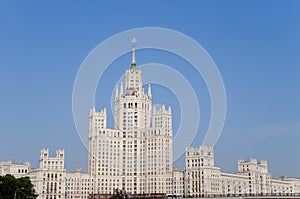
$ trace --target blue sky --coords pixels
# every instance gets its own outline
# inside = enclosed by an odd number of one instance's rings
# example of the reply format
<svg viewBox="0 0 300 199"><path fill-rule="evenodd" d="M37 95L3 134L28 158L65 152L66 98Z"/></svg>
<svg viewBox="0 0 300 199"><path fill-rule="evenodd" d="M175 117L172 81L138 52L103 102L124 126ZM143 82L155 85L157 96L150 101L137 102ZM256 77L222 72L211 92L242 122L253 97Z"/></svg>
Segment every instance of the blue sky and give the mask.
<svg viewBox="0 0 300 199"><path fill-rule="evenodd" d="M50 1L46 2L26 1L1 1L0 12L0 101L0 160L11 160L15 162L30 161L34 167L38 167L39 151L43 148L49 148L53 154L56 149L63 148L66 152L66 168L71 171L78 167L87 168L87 152L77 135L72 116L72 96L73 84L78 70L83 60L94 47L112 35L133 28L152 26L174 29L193 38L205 48L217 65L223 78L227 94L227 117L223 132L215 147L216 165L221 167L223 171L235 172L237 160L255 157L268 160L270 173L274 176L291 176L300 177L299 141L300 135L300 26L299 1L192 1L188 3L179 1L155 1L142 3L138 1L105 3L96 1ZM113 81L106 81L107 87L100 81L96 96L97 108L110 105L110 95L115 82L130 64L130 54L120 57L107 72L103 80L113 78ZM185 62L166 52L146 51L137 52L137 64L153 62L165 63L179 70L181 64ZM194 145L199 142L209 120L209 99L201 77L191 75L189 80L194 84L199 85L198 97L202 103L203 113L199 135ZM154 102L170 104L174 107L174 129L178 127L180 112L175 107L179 104L168 90L154 86L153 91ZM177 162L180 167L183 163Z"/></svg>

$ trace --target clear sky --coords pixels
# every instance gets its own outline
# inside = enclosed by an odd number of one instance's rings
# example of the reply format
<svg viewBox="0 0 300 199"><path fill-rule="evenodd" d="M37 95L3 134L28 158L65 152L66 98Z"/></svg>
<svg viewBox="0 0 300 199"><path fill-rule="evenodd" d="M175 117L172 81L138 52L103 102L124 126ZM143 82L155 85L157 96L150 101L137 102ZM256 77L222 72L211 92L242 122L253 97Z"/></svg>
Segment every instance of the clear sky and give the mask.
<svg viewBox="0 0 300 199"><path fill-rule="evenodd" d="M153 26L168 28L179 31L193 38L205 48L217 65L223 78L227 95L227 117L223 132L215 148L216 165L221 167L223 171L236 172L237 160L255 157L268 160L270 173L274 176L291 176L300 177L300 143L300 24L300 1L189 1L189 3L181 1L136 1L122 2L112 1L105 3L98 1L5 1L0 1L0 135L0 161L9 160L15 162L30 161L33 167L38 167L39 153L42 148L49 148L53 155L58 148L65 149L67 170L71 171L78 167L82 167L87 171L87 152L77 135L72 116L72 93L74 81L80 65L91 50L102 41L114 34L133 28ZM119 57L98 87L104 91L96 94L97 109L110 105L110 95L118 78L130 64L130 54ZM178 70L183 61L168 53L145 50L137 53L137 64L153 62L166 63ZM167 89L153 86L154 103L164 103L172 105L174 114L174 130L178 128L179 119L178 102ZM203 111L200 124L204 131L209 121L209 99L201 78L196 76L190 76L190 81L195 84L199 83L200 92L196 96L202 100ZM202 137L200 131L194 146L198 146ZM109 114L109 127L113 124ZM181 161L175 163L182 167Z"/></svg>

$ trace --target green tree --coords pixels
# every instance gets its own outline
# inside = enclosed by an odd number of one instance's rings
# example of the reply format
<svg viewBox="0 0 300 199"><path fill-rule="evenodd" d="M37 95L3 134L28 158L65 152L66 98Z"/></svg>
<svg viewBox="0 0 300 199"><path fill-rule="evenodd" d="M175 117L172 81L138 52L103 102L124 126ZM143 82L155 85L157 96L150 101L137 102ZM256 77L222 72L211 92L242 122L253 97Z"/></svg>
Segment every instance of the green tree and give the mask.
<svg viewBox="0 0 300 199"><path fill-rule="evenodd" d="M7 175L5 176L0 176L0 199L14 199L15 197L18 199L24 199L32 197L34 197L34 192L33 186L29 178L30 177L22 177L17 179L13 176L11 175Z"/></svg>
<svg viewBox="0 0 300 199"><path fill-rule="evenodd" d="M17 186L16 184L16 180L14 176L10 175L5 175L7 176L0 176L0 199L12 199L14 198L14 194Z"/></svg>

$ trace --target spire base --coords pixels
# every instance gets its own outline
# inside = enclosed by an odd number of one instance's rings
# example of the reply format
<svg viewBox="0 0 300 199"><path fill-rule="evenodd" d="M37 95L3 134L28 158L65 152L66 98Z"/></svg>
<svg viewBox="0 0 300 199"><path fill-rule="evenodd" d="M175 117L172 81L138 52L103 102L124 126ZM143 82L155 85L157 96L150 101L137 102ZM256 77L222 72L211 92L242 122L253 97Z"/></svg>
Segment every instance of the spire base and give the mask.
<svg viewBox="0 0 300 199"><path fill-rule="evenodd" d="M134 63L132 63L130 67L130 69L136 69L136 64Z"/></svg>

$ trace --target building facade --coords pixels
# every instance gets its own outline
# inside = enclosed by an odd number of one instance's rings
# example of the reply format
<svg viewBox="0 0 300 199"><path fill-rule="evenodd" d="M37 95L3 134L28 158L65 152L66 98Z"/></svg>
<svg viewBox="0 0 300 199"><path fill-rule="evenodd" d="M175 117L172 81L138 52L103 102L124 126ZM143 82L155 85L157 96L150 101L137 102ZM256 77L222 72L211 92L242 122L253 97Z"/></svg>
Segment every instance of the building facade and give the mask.
<svg viewBox="0 0 300 199"><path fill-rule="evenodd" d="M99 179L97 175L92 175L88 173L82 173L81 169L77 169L72 173L67 173L64 167L64 150L58 150L55 157L49 157L48 149L41 150L40 159L40 166L36 169L30 169L28 173L18 177L29 176L33 184L39 199L53 199L64 198L68 199L79 198L85 199L90 198L109 198L115 193L116 189L123 190L131 197L162 197L166 195L173 195L185 197L192 197L245 196L268 196L272 195L281 196L300 196L300 179L283 177L276 179L271 179L268 170L268 165L266 161L257 162L256 158L248 161L238 160L238 170L236 174L220 172L220 168L214 165L214 153L213 148L203 146L197 149L188 147L186 150L186 165L183 172L177 168L173 168L172 172L164 180L166 193L154 192L161 189L153 189L153 192L145 193L141 192L142 188L138 193L131 192L122 188L123 184L116 180L123 178L115 174L115 178L104 177ZM157 179L150 181L150 186L162 186L162 180ZM133 178L127 178L125 182L134 190L135 182L129 180ZM0 165L7 165L9 162L1 162ZM16 170L11 169L11 173L4 174L14 174ZM111 171L107 169L107 174ZM146 175L141 177L145 179ZM104 147L106 148L106 141Z"/></svg>
<svg viewBox="0 0 300 199"><path fill-rule="evenodd" d="M185 172L185 197L199 197L216 196L220 195L221 191L221 187L220 168L214 166L214 152L212 147L207 147L203 146L198 149L194 148L186 148L186 164L184 172Z"/></svg>
<svg viewBox="0 0 300 199"><path fill-rule="evenodd" d="M172 191L172 195L177 195L175 196L183 197L184 195L184 188L185 190L184 181L184 172L179 170L178 168L173 168L173 180L171 184L172 186L172 188L170 188Z"/></svg>
<svg viewBox="0 0 300 199"><path fill-rule="evenodd" d="M73 172L75 173L66 173L65 184L65 198L68 199L77 199L75 198L85 199L89 198L90 194L92 194L91 187L91 176L87 173L82 173L82 169L77 169Z"/></svg>
<svg viewBox="0 0 300 199"><path fill-rule="evenodd" d="M128 193L133 194L164 194L169 193L171 188L170 184L172 180L172 113L170 107L166 108L164 105L158 106L153 106L151 88L149 84L146 94L142 84L142 71L136 67L135 54L135 39L133 39L132 46L132 62L129 69L125 73L125 86L122 81L120 86L116 86L114 102L114 129L109 129L106 124L107 120L105 107L99 113L93 107L90 112L89 123L89 149L88 172L92 178L92 189L95 193L106 194L113 194L115 189L124 190Z"/></svg>
<svg viewBox="0 0 300 199"><path fill-rule="evenodd" d="M232 174L228 173L223 173L222 171L220 178L221 176L221 185L222 183L221 194L223 196L242 196L247 195L248 191L248 177L243 175Z"/></svg>
<svg viewBox="0 0 300 199"><path fill-rule="evenodd" d="M18 163L13 163L10 161L3 161L5 162L0 162L0 176L4 176L8 174L12 175L16 178L18 178L28 176L28 174L30 170L30 163L28 162L22 163L16 164Z"/></svg>
<svg viewBox="0 0 300 199"><path fill-rule="evenodd" d="M39 199L58 199L65 198L65 182L66 170L64 166L64 150L56 150L56 157L49 157L49 149L42 149L40 154L39 167L30 171L29 176L34 186L36 193Z"/></svg>
<svg viewBox="0 0 300 199"><path fill-rule="evenodd" d="M185 186L184 195L187 197L196 197L237 196L267 196L274 195L287 196L300 195L300 179L294 178L289 178L271 179L268 169L267 161L263 160L259 162L255 159L250 159L249 161L239 160L238 163L238 170L236 174L233 174L220 172L220 168L214 166L214 155L213 148L209 147L201 147L197 149L193 148L186 148L186 164L184 172L185 180L184 178Z"/></svg>
<svg viewBox="0 0 300 199"><path fill-rule="evenodd" d="M267 161L263 160L259 163L258 163L256 159L250 159L250 161L239 160L238 163L238 170L237 174L247 176L248 178L248 189L247 193L250 195L264 195L268 193L271 193L271 188L270 175L268 171L268 166Z"/></svg>
<svg viewBox="0 0 300 199"><path fill-rule="evenodd" d="M31 181L34 186L35 191L38 196L38 199L64 199L77 198L84 199L88 198L92 194L91 177L88 173L82 173L81 169L77 169L72 173L67 173L64 164L64 150L56 150L56 156L52 157L49 156L49 149L42 149L40 153L40 161L39 168L31 169L27 175L30 177Z"/></svg>

